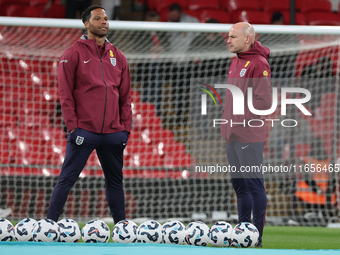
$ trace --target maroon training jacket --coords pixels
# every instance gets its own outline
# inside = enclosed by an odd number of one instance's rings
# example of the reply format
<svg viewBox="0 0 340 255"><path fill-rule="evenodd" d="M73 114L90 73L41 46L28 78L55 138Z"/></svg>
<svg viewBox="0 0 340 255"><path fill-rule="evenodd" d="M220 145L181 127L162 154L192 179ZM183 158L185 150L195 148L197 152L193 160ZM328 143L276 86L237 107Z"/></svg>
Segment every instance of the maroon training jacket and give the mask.
<svg viewBox="0 0 340 255"><path fill-rule="evenodd" d="M233 115L233 100L231 92L226 88L226 94L225 103L223 111L223 119L225 119L229 122L220 126L221 132L224 139L229 143L231 143L237 140L242 143L264 142L266 138L266 121L262 127L252 127L248 126L248 120L255 119L260 119L264 120L263 116L256 115L250 112L247 101L247 87L253 87L253 105L256 110L268 110L271 106L271 74L269 65L267 61L270 53L269 49L261 45L259 42L255 41L253 47L248 51L237 54L237 58L233 60L230 66L228 75L227 84L234 85L242 90L244 97L244 115ZM254 126L262 124L257 121L250 124ZM233 123L237 122L241 124L233 124L231 128L231 120ZM242 124L245 121L245 125Z"/></svg>
<svg viewBox="0 0 340 255"><path fill-rule="evenodd" d="M106 41L104 53L101 58L96 44L95 39L88 40L83 36L61 56L58 68L58 89L63 115L68 131L78 127L96 133L113 133L123 131L131 131L132 118L131 103L131 84L128 64L125 55L110 43Z"/></svg>

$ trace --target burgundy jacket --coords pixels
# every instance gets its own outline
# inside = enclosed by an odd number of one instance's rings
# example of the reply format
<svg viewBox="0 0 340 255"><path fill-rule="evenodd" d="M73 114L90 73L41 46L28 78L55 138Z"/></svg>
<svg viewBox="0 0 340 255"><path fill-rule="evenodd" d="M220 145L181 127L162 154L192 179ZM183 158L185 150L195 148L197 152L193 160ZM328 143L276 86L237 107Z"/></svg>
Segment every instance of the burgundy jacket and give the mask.
<svg viewBox="0 0 340 255"><path fill-rule="evenodd" d="M270 53L269 49L261 45L259 42L255 41L253 47L248 51L237 54L237 58L233 60L230 66L228 75L227 84L234 85L242 90L244 97L244 115L233 115L233 98L229 89L226 89L226 94L225 103L223 111L223 119L226 119L229 123L220 125L221 132L224 139L229 143L231 143L237 140L242 143L264 142L266 138L266 129L265 127L267 124L264 120L263 116L256 115L250 112L247 101L247 88L252 87L253 91L252 95L253 105L256 110L266 110L270 108L272 99L271 94L271 74L269 65L267 61ZM262 119L264 123L263 127L251 127L248 125L248 121L254 119ZM249 125L256 126L261 125L260 121L254 121ZM231 126L231 121L233 122L232 127ZM241 124L233 124L236 122ZM245 120L245 125L243 124Z"/></svg>
<svg viewBox="0 0 340 255"><path fill-rule="evenodd" d="M131 84L128 64L125 55L110 43L106 40L105 49L101 57L94 38L90 40L83 36L61 56L58 68L58 88L60 101L64 120L69 131L78 127L96 133L113 133L123 131L131 131L132 118L131 101Z"/></svg>

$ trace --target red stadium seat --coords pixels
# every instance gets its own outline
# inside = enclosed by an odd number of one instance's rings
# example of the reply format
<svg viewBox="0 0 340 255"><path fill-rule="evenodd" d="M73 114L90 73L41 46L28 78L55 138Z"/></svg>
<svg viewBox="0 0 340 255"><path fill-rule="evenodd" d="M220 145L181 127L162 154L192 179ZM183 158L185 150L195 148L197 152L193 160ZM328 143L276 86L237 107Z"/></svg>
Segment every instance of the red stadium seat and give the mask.
<svg viewBox="0 0 340 255"><path fill-rule="evenodd" d="M145 116L149 116L154 115L156 114L155 110L155 106L151 103L143 102L137 102L132 104L132 108L133 114L138 113L139 113Z"/></svg>
<svg viewBox="0 0 340 255"><path fill-rule="evenodd" d="M65 7L62 5L54 3L51 7L47 12L43 13L43 10L45 6L45 4L39 4L35 6L37 9L37 10L39 17L50 18L65 18L66 10L65 12Z"/></svg>
<svg viewBox="0 0 340 255"><path fill-rule="evenodd" d="M301 12L302 7L303 3L305 0L295 0L295 8L296 12Z"/></svg>
<svg viewBox="0 0 340 255"><path fill-rule="evenodd" d="M278 1L274 0L269 0L271 1L266 1L265 5L263 7L264 11L268 13L271 17L275 12L280 12L282 13L288 11L289 13L290 7L290 0L282 0Z"/></svg>
<svg viewBox="0 0 340 255"><path fill-rule="evenodd" d="M302 0L301 11L301 12L305 13L312 12L327 12L331 13L332 11L330 2L326 0L304 0L303 2Z"/></svg>
<svg viewBox="0 0 340 255"><path fill-rule="evenodd" d="M220 9L219 4L217 0L212 0L208 1L204 0L190 0L188 8L189 10L193 10L210 9Z"/></svg>
<svg viewBox="0 0 340 255"><path fill-rule="evenodd" d="M36 8L32 6L30 6L19 4L10 4L6 9L6 16L19 17L39 17L38 12Z"/></svg>
<svg viewBox="0 0 340 255"><path fill-rule="evenodd" d="M221 10L223 10L227 11L228 9L229 1L223 0L218 0L219 4Z"/></svg>
<svg viewBox="0 0 340 255"><path fill-rule="evenodd" d="M6 3L14 4L29 5L30 3L30 1L24 0L1 0L0 3L3 4L8 4Z"/></svg>
<svg viewBox="0 0 340 255"><path fill-rule="evenodd" d="M9 127L13 127L17 126L18 122L18 119L15 115L11 114L2 113L1 115L0 113L0 128Z"/></svg>
<svg viewBox="0 0 340 255"><path fill-rule="evenodd" d="M270 18L265 12L249 10L243 10L245 11L240 11L232 13L232 23L243 22L248 22L252 24L269 24L270 22Z"/></svg>
<svg viewBox="0 0 340 255"><path fill-rule="evenodd" d="M142 140L144 143L149 144L157 144L162 142L163 143L172 143L174 140L174 135L172 132L172 131L165 129L155 129L147 128L145 129L139 133L138 132L134 132L136 137L134 138L137 139Z"/></svg>
<svg viewBox="0 0 340 255"><path fill-rule="evenodd" d="M334 13L320 12L310 12L305 15L306 16L307 24L310 25L331 25L338 26L340 23L340 19L338 15Z"/></svg>
<svg viewBox="0 0 340 255"><path fill-rule="evenodd" d="M320 113L322 119L333 119L335 116L335 112L336 108L335 106L336 98L336 94L334 93L326 93L321 96Z"/></svg>
<svg viewBox="0 0 340 255"><path fill-rule="evenodd" d="M19 100L14 100L6 98L1 98L0 101L0 113L12 114L16 114L19 110L20 109L20 105Z"/></svg>
<svg viewBox="0 0 340 255"><path fill-rule="evenodd" d="M224 11L220 10L203 10L200 15L200 22L204 22L203 23L210 19L215 19L220 23L230 23L230 19L229 14Z"/></svg>
<svg viewBox="0 0 340 255"><path fill-rule="evenodd" d="M141 102L141 100L139 92L135 90L131 90L131 102L138 103L136 102Z"/></svg>
<svg viewBox="0 0 340 255"><path fill-rule="evenodd" d="M133 129L137 131L141 131L147 128L157 130L161 129L162 124L160 119L158 116L154 115L145 115L138 113L134 119L133 117Z"/></svg>
<svg viewBox="0 0 340 255"><path fill-rule="evenodd" d="M303 13L296 12L295 15L295 25L307 25L307 22L305 21L305 17ZM290 12L288 11L283 11L282 13L284 17L284 24L286 25L290 25Z"/></svg>
<svg viewBox="0 0 340 255"><path fill-rule="evenodd" d="M49 0L30 0L30 4L33 6L35 6L41 4L45 4L49 2ZM55 0L57 1L54 1L55 4L58 0Z"/></svg>
<svg viewBox="0 0 340 255"><path fill-rule="evenodd" d="M231 13L236 11L251 10L258 11L260 10L260 6L259 6L257 1L239 0L230 0L228 4L228 11Z"/></svg>
<svg viewBox="0 0 340 255"><path fill-rule="evenodd" d="M164 159L165 165L165 166L170 167L189 167L193 165L194 165L194 161L192 157L188 154L183 154L179 153L175 155L169 155Z"/></svg>
<svg viewBox="0 0 340 255"><path fill-rule="evenodd" d="M21 127L25 127L27 129L39 130L42 128L47 128L51 126L50 120L47 116L43 115L36 115L26 114L24 115L20 115L19 118L20 125Z"/></svg>
<svg viewBox="0 0 340 255"><path fill-rule="evenodd" d="M87 162L87 165L94 166L100 166L100 162L97 155L96 151L93 151L90 156Z"/></svg>

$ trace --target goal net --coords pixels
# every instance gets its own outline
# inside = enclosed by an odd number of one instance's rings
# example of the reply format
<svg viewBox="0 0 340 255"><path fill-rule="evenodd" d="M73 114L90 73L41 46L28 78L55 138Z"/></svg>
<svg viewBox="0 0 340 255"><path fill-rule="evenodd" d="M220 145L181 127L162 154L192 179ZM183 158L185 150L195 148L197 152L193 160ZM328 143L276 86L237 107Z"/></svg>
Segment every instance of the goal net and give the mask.
<svg viewBox="0 0 340 255"><path fill-rule="evenodd" d="M127 217L134 220L149 218L160 220L175 218L185 221L200 219L206 222L224 220L237 223L237 205L228 170L228 161L225 151L226 143L220 133L220 125L215 121L222 118L225 89L216 88L215 84L225 84L229 66L235 55L229 53L226 44L229 25L206 24L137 23L116 21L111 23L111 29L107 37L127 57L131 71L133 126L128 145L124 152L124 182ZM313 225L324 226L339 214L340 191L339 186L340 157L339 126L339 36L332 29L322 30L316 27L264 26L255 26L258 41L271 49L271 55L268 61L271 67L272 87L277 89L279 99L276 111L265 117L274 121L265 121L267 136L264 152L264 175L268 203L266 217L267 224L280 225ZM65 152L66 142L66 130L63 122L57 91L57 70L59 59L63 52L77 41L83 33L82 25L77 21L46 20L45 27L37 27L34 19L19 19L23 24L14 23L10 18L0 18L0 148L0 208L10 207L13 211L9 218L15 220L25 217L40 218L46 217L50 196L59 175ZM78 181L71 191L61 216L83 221L93 218L109 217L105 194L105 182L98 158L93 151ZM312 115L306 115L294 105L287 105L287 115L281 115L281 98L283 88L287 89L286 97L292 99L304 97L303 93L295 93L293 88L304 88L311 92L311 99L303 105Z"/></svg>

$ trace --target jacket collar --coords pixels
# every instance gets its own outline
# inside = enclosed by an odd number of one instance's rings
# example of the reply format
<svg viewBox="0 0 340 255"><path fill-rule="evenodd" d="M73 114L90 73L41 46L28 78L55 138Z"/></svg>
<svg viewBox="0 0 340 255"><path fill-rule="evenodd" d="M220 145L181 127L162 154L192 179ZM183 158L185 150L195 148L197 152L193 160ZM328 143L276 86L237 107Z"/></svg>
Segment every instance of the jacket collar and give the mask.
<svg viewBox="0 0 340 255"><path fill-rule="evenodd" d="M253 46L252 48L245 52L237 53L238 58L241 59L253 58L254 57L257 55L263 56L266 59L268 59L270 54L270 52L269 48L262 46L260 42L256 41L255 41Z"/></svg>
<svg viewBox="0 0 340 255"><path fill-rule="evenodd" d="M95 43L94 45L95 39L88 39L88 36L87 35L83 35L79 38L77 42L86 44L88 46L91 48L94 47ZM106 46L107 43L110 44L109 40L106 37L105 39L105 43L104 45ZM107 51L109 47L105 47L105 51L106 49Z"/></svg>

